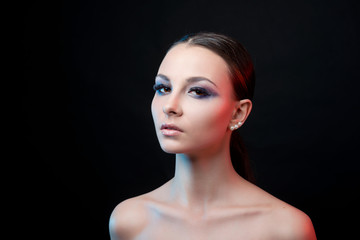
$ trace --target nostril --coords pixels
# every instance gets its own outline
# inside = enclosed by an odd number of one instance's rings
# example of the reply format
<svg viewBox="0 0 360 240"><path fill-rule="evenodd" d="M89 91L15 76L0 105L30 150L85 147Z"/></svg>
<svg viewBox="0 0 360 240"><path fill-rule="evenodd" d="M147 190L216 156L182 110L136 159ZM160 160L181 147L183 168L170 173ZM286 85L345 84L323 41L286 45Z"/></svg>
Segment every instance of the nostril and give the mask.
<svg viewBox="0 0 360 240"><path fill-rule="evenodd" d="M165 102L162 108L163 112L167 115L182 115L182 110L180 105L178 101L178 99L172 99Z"/></svg>
<svg viewBox="0 0 360 240"><path fill-rule="evenodd" d="M169 113L174 112L176 111L172 108L168 106L164 106L163 108L163 112L165 113Z"/></svg>

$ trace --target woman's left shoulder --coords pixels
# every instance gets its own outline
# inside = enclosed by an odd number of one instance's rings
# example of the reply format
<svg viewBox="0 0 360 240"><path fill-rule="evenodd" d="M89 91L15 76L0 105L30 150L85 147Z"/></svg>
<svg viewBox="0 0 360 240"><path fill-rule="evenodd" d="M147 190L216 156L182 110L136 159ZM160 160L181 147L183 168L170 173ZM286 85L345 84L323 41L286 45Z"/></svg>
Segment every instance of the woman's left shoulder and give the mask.
<svg viewBox="0 0 360 240"><path fill-rule="evenodd" d="M271 212L269 216L269 228L276 239L281 239L288 240L286 239L309 240L316 240L315 231L312 222L310 218L307 214L300 210L286 203L279 200L279 202L274 205Z"/></svg>
<svg viewBox="0 0 360 240"><path fill-rule="evenodd" d="M247 184L248 187L247 190L249 201L253 202L257 202L259 206L267 206L261 214L263 222L264 229L264 234L268 236L274 236L269 239L286 240L290 239L303 240L316 240L315 231L312 222L310 218L307 214L293 206L279 199L255 185L251 184Z"/></svg>

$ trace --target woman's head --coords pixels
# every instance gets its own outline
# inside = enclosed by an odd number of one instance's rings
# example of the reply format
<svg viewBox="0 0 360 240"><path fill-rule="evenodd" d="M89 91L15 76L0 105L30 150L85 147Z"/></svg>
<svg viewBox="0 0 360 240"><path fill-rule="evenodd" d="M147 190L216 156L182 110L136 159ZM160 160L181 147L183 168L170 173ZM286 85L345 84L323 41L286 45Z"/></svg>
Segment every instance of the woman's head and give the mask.
<svg viewBox="0 0 360 240"><path fill-rule="evenodd" d="M165 56L159 68L154 87L156 91L152 104L152 112L159 142L163 150L170 153L176 153L195 154L216 151L220 148L229 146L232 133L231 127L236 125L240 122L244 123L251 110L252 105L251 100L253 96L255 80L253 66L249 55L240 43L226 36L212 33L201 33L187 36L174 43Z"/></svg>

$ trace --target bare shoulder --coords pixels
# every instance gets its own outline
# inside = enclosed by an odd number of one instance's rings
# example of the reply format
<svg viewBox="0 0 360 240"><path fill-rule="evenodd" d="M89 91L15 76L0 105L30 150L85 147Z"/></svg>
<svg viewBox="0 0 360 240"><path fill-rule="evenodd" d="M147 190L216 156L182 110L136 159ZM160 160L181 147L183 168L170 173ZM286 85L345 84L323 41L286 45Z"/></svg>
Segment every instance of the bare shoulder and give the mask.
<svg viewBox="0 0 360 240"><path fill-rule="evenodd" d="M253 202L257 202L261 205L268 206L268 210L264 211L263 218L264 234L265 232L267 236L272 235L271 239L285 240L289 239L293 240L316 240L316 236L312 222L309 216L302 211L268 193L262 189L254 185L249 185L248 194L249 192L249 199Z"/></svg>
<svg viewBox="0 0 360 240"><path fill-rule="evenodd" d="M109 227L110 235L112 240L122 240L133 239L137 235L144 230L145 227L149 224L151 211L148 204L156 202L158 198L159 199L163 198L164 194L164 190L167 187L168 183L167 183L150 192L131 198L125 200L118 204L114 209L110 217L109 223Z"/></svg>
<svg viewBox="0 0 360 240"><path fill-rule="evenodd" d="M123 201L116 206L113 211L110 217L109 224L109 228L111 239L114 240L132 239L136 235L146 226L148 219L148 213L145 205L146 201L141 197L134 197Z"/></svg>
<svg viewBox="0 0 360 240"><path fill-rule="evenodd" d="M286 240L286 239L309 240L316 240L316 236L312 222L309 216L300 210L292 206L285 203L281 203L274 208L271 215L272 221L272 229L274 229L272 233L276 236L277 239L282 239ZM276 226L273 225L276 223Z"/></svg>

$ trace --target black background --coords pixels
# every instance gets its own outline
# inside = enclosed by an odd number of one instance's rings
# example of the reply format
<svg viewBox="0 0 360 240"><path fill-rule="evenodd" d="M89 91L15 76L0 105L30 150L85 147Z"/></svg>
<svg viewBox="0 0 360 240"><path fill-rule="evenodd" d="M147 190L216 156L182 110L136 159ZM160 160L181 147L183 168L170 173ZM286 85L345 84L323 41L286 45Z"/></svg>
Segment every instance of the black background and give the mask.
<svg viewBox="0 0 360 240"><path fill-rule="evenodd" d="M153 92L152 87L158 67L169 45L185 34L204 30L224 33L236 38L245 45L254 60L257 77L253 112L241 131L253 162L259 186L279 198L306 212L312 219L319 239L345 239L355 232L357 219L353 219L359 198L354 195L359 191L358 169L359 99L359 1L265 1L225 1L149 1L145 2L99 1L32 1L24 4L24 81L20 88L22 98L21 157L26 161L21 167L21 189L17 190L22 195L21 215L26 217L25 233L38 239L108 239L108 220L112 210L122 200L150 191L172 178L174 171L174 156L162 153L155 135L150 109Z"/></svg>

